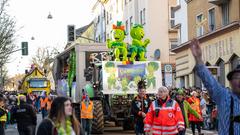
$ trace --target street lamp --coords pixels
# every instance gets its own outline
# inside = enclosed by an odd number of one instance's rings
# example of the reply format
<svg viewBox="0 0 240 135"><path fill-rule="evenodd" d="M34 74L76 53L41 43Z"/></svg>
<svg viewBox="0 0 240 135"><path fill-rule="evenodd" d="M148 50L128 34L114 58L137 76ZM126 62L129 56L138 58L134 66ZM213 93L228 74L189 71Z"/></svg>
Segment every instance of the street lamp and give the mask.
<svg viewBox="0 0 240 135"><path fill-rule="evenodd" d="M49 11L48 17L47 15L47 19L52 19L53 17Z"/></svg>

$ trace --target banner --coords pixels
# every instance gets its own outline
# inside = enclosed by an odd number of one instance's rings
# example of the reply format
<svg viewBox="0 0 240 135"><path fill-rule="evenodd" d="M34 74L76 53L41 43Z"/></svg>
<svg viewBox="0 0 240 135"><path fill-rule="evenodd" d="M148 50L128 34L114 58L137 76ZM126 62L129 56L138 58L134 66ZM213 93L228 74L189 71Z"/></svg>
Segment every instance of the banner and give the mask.
<svg viewBox="0 0 240 135"><path fill-rule="evenodd" d="M64 79L60 80L58 80L57 87L57 94L60 96L68 96L68 85L66 80Z"/></svg>
<svg viewBox="0 0 240 135"><path fill-rule="evenodd" d="M139 61L132 64L123 65L122 62L108 61L103 61L102 64L102 68L103 88L103 93L106 94L136 94L137 92L137 83L142 79L140 78L145 78L147 87L146 88L147 93L156 93L158 88L163 85L162 84L162 80L161 63L158 61Z"/></svg>

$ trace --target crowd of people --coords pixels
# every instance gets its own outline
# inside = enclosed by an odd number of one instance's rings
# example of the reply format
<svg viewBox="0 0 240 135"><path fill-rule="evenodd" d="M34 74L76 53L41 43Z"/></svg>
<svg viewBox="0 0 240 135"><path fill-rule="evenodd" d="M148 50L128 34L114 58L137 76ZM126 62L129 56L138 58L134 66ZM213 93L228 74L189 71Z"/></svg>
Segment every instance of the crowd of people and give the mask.
<svg viewBox="0 0 240 135"><path fill-rule="evenodd" d="M151 124L153 119L157 122L161 123L165 126L164 124L171 123L170 125L177 127L182 127L181 131L177 132L177 129L171 128L173 134L185 134L185 129L191 126L192 132L195 135L195 128L197 128L199 134L201 134L201 129L210 130L217 130L217 108L215 103L211 99L207 91L199 89L194 87L190 89L181 88L175 89L164 87L164 86L159 88L157 93L154 97L155 100L150 100L149 95L146 94L145 82L143 80L138 83L138 96L135 97L132 102L132 113L135 117L135 130L136 134L144 134L145 132L156 130L156 132L163 133L166 133L162 130L157 130L163 128L161 126L157 128L152 128ZM179 125L176 123L169 121L176 119L177 122L184 123ZM159 117L159 120L153 118L152 116ZM177 113L176 110L179 110L180 107L181 111ZM173 109L168 110L169 107ZM145 123L145 128L143 127ZM164 127L166 129L169 127Z"/></svg>
<svg viewBox="0 0 240 135"><path fill-rule="evenodd" d="M75 115L74 109L72 108L72 104L70 99L66 97L58 97L52 94L47 94L45 90L40 95L36 95L31 93L27 94L23 94L18 92L1 92L0 95L0 135L5 135L5 131L4 131L7 127L7 125L17 123L17 128L19 135L53 135L85 135L84 132L87 135L90 135L93 116L93 102L89 98L87 92L83 91L83 98L81 106L82 106L81 110L81 121ZM42 120L36 132L37 120L37 113L42 114Z"/></svg>

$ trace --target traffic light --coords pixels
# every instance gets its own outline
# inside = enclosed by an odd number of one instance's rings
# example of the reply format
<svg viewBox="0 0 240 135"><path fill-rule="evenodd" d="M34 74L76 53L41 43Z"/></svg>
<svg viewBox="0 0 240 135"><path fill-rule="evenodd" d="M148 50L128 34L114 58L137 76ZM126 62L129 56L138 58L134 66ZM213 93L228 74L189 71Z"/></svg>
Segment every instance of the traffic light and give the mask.
<svg viewBox="0 0 240 135"><path fill-rule="evenodd" d="M74 42L75 40L76 35L75 32L75 25L68 25L67 30L68 28L68 42Z"/></svg>
<svg viewBox="0 0 240 135"><path fill-rule="evenodd" d="M28 55L28 42L22 42L21 47L22 51L22 55L26 55L24 56Z"/></svg>

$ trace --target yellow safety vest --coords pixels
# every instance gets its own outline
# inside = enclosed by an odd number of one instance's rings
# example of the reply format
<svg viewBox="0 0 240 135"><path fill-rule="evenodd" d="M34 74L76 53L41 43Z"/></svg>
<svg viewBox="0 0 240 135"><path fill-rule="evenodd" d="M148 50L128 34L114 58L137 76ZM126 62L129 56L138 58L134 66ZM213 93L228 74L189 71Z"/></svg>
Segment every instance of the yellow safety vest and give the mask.
<svg viewBox="0 0 240 135"><path fill-rule="evenodd" d="M7 120L7 114L5 113L4 115L0 117L0 121L2 122L6 122ZM5 109L4 108L4 110L5 110Z"/></svg>

